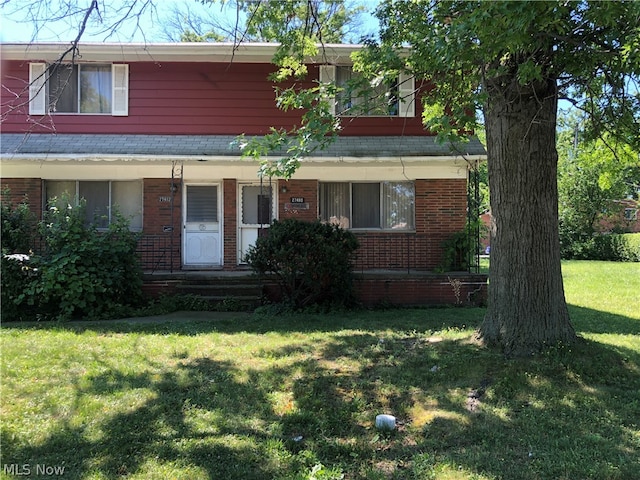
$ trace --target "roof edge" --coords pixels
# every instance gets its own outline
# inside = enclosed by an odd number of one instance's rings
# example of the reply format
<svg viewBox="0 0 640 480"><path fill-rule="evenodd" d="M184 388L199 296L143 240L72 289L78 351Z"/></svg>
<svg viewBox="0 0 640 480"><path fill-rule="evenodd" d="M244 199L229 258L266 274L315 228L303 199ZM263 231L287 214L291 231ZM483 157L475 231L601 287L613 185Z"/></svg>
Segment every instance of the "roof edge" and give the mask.
<svg viewBox="0 0 640 480"><path fill-rule="evenodd" d="M78 46L82 61L121 61L125 62L142 61L209 62L226 62L235 61L249 63L270 63L279 45L278 43L240 43L222 42L218 43L200 42L152 43L107 43L81 42ZM0 56L4 60L58 61L62 55L70 49L70 42L45 42L39 43L14 42L0 44ZM308 63L350 63L352 53L363 48L361 44L320 44L321 54L308 58Z"/></svg>

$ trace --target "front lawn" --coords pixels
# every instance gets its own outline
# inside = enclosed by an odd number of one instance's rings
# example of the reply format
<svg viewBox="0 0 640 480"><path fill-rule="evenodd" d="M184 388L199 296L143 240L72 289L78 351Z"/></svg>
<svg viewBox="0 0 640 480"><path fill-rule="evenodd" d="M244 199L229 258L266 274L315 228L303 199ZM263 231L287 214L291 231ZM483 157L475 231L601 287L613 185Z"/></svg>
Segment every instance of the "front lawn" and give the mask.
<svg viewBox="0 0 640 480"><path fill-rule="evenodd" d="M536 359L509 360L470 341L474 329L482 319L484 309L415 309L275 317L255 315L208 313L170 320L130 322L82 322L63 324L4 324L0 334L2 351L1 478L37 477L51 472L65 479L321 479L640 479L640 265L597 262L564 262L563 268L573 324L586 340L577 345L556 348ZM389 412L398 419L398 430L387 434L374 429L375 416Z"/></svg>

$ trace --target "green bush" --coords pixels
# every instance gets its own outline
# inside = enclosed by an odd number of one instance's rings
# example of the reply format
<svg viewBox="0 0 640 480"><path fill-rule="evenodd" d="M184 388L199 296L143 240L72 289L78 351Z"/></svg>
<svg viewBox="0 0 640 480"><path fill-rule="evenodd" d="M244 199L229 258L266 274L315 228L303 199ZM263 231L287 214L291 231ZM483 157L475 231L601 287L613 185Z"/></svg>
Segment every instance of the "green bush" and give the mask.
<svg viewBox="0 0 640 480"><path fill-rule="evenodd" d="M565 251L564 258L584 260L619 261L626 262L640 262L640 233L626 233L624 234L611 234L594 236L585 241L573 243L570 252Z"/></svg>
<svg viewBox="0 0 640 480"><path fill-rule="evenodd" d="M627 233L622 235L625 245L624 252L621 256L624 261L640 262L640 233Z"/></svg>
<svg viewBox="0 0 640 480"><path fill-rule="evenodd" d="M123 306L138 305L142 297L142 272L136 252L137 235L129 231L129 222L115 212L112 213L112 222L106 231L98 231L94 224L85 225L84 201L77 208L64 201L46 211L39 229L45 244L45 253L39 260L37 281L31 285L30 295L38 301L40 315L45 317L64 320L76 317L107 318L112 312L121 311Z"/></svg>
<svg viewBox="0 0 640 480"><path fill-rule="evenodd" d="M75 317L105 318L121 315L132 307L139 304L142 298L142 272L136 252L137 235L129 231L127 220L113 212L111 225L104 231L98 231L95 226L85 224L84 203L75 208L64 199L56 204L64 207L52 207L38 225L38 232L43 243L42 252L37 255L33 254L35 221L26 201L16 207L6 200L7 196L3 191L2 214L2 320L69 319Z"/></svg>
<svg viewBox="0 0 640 480"><path fill-rule="evenodd" d="M353 234L335 225L316 222L304 222L292 219L273 222L266 235L259 238L254 246L250 248L246 256L246 261L256 273L263 275L272 275L279 286L286 302L296 309L305 308L311 305L332 306L349 306L354 303L352 268L353 255L358 247L357 239Z"/></svg>
<svg viewBox="0 0 640 480"><path fill-rule="evenodd" d="M443 254L442 260L436 270L441 272L452 271L469 271L473 263L473 257L477 252L474 251L480 244L478 235L483 235L486 228L478 218L476 221L466 224L464 229L451 235L449 238L442 242Z"/></svg>
<svg viewBox="0 0 640 480"><path fill-rule="evenodd" d="M1 210L1 227L2 231L1 240L2 250L3 254L22 253L27 254L31 248L36 222L35 216L30 210L27 196L19 205L14 205L9 198L9 190L5 189L2 193Z"/></svg>
<svg viewBox="0 0 640 480"><path fill-rule="evenodd" d="M640 233L632 234L626 233L624 234L612 234L595 237L596 257L597 260L607 260L629 262L636 262L640 261Z"/></svg>
<svg viewBox="0 0 640 480"><path fill-rule="evenodd" d="M35 278L37 271L32 267L31 252L36 221L35 217L29 208L27 196L19 205L14 205L10 198L10 193L9 189L3 189L0 204L2 233L1 237L0 296L2 320L6 320L27 318L33 313L27 304L26 292Z"/></svg>
<svg viewBox="0 0 640 480"><path fill-rule="evenodd" d="M3 254L1 258L1 296L1 313L2 321L13 321L34 319L37 312L37 306L28 293L36 280L38 271L33 265L31 257L25 254Z"/></svg>

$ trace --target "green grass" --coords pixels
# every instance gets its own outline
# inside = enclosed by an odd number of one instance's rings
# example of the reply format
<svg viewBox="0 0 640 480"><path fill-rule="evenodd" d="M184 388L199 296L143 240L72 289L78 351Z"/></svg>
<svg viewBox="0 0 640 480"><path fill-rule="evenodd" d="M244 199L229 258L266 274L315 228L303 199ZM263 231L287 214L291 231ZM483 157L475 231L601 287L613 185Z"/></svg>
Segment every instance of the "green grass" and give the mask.
<svg viewBox="0 0 640 480"><path fill-rule="evenodd" d="M64 479L209 479L291 479L324 478L371 479L640 479L640 264L565 262L563 267L573 323L585 340L575 346L558 347L535 359L506 360L497 352L485 349L470 340L484 309L416 309L276 317L214 313L195 316L195 320L140 322L83 322L64 324L4 324L0 336L2 349L1 478L12 478L11 468L28 466L33 478L41 468L64 467ZM395 433L380 433L373 426L378 413L392 413L400 423Z"/></svg>

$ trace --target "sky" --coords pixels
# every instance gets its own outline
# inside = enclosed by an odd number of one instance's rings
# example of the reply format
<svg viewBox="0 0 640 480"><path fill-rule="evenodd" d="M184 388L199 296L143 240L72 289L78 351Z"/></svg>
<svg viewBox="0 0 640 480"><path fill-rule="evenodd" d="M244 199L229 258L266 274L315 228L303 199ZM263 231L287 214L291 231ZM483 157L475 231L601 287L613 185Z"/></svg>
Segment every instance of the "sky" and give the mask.
<svg viewBox="0 0 640 480"><path fill-rule="evenodd" d="M0 42L29 42L36 40L41 42L54 41L70 41L77 36L79 18L54 22L46 22L38 29L25 15L24 11L14 11L11 3L7 2L0 10ZM106 34L102 32L103 27L95 22L90 22L83 36L83 41L94 42L101 42L105 41L116 42L155 42L166 41L162 34L161 19L168 15L172 6L186 3L185 1L167 0L156 0L157 7L156 12L149 11L140 17L140 25L138 29L134 21L128 21L119 28L117 34L107 38ZM198 2L193 1L189 2L190 8L199 10L204 7ZM117 0L113 0L109 2L113 7L122 2ZM77 3L88 3L82 0Z"/></svg>
<svg viewBox="0 0 640 480"><path fill-rule="evenodd" d="M168 41L162 26L163 20L170 16L173 7L187 5L193 11L208 14L213 11L221 15L229 15L223 12L219 4L204 6L199 2L194 0L155 0L156 12L147 11L140 19L140 26L136 25L131 19L118 28L115 35L108 36L103 32L104 27L95 22L90 22L82 38L86 42L159 42ZM75 24L68 19L56 22L46 22L38 28L25 15L31 2L28 0L0 1L0 42L62 41L67 42L73 40L77 36L79 19L75 19ZM374 33L376 28L376 20L370 15L365 15L363 28L368 33ZM108 0L100 4L107 4L107 8L116 9L124 3L120 0ZM360 0L364 6L372 12L379 0ZM62 0L48 0L48 2L55 5ZM86 4L91 0L78 0L78 4ZM16 6L24 5L21 10L15 11Z"/></svg>

